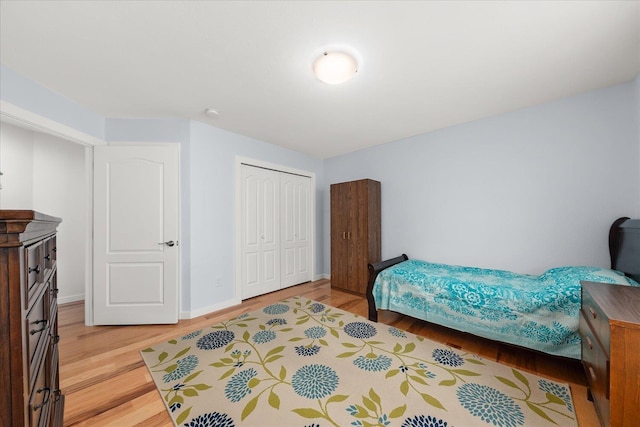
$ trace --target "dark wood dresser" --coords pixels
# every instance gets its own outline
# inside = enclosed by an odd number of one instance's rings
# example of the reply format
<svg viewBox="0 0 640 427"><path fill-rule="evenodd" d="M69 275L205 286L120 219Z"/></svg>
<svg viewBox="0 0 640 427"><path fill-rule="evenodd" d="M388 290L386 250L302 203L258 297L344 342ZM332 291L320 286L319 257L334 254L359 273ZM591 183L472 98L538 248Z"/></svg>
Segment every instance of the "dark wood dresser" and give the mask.
<svg viewBox="0 0 640 427"><path fill-rule="evenodd" d="M582 282L582 304L579 327L582 343L582 362L585 369L590 390L601 424L605 426L640 426L640 288L636 287L588 282Z"/></svg>
<svg viewBox="0 0 640 427"><path fill-rule="evenodd" d="M368 282L368 263L380 262L381 252L381 189L380 182L368 179L330 185L331 217L331 287L362 295L365 295Z"/></svg>
<svg viewBox="0 0 640 427"><path fill-rule="evenodd" d="M0 210L0 427L45 426L62 426L63 418L64 398L59 387L57 313L56 232L60 219L33 211L17 210Z"/></svg>

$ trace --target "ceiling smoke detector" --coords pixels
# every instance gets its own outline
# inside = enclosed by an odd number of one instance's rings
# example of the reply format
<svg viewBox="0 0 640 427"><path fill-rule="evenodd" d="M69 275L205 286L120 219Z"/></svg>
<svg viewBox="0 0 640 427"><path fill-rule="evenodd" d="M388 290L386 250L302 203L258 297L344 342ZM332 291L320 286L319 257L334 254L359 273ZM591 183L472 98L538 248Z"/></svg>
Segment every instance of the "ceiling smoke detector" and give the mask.
<svg viewBox="0 0 640 427"><path fill-rule="evenodd" d="M215 118L214 119L219 117L219 112L211 108L207 108L209 109L205 109L204 113L207 117L211 118Z"/></svg>

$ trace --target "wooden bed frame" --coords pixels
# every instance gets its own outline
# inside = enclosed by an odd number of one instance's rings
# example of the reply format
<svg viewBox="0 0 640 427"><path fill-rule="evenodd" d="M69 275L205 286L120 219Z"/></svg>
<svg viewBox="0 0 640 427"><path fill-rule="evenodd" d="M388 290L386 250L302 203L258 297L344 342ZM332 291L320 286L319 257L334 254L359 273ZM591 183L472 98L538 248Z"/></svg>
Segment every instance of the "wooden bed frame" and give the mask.
<svg viewBox="0 0 640 427"><path fill-rule="evenodd" d="M611 268L623 272L628 276L640 282L640 220L632 220L633 224L633 228L622 227L620 226L630 218L626 217L622 217L613 222L609 231L609 249L611 260ZM373 289L376 278L380 272L394 265L409 259L406 253L391 259L372 264L368 264L369 274L369 278L366 295L368 302L368 316L371 321L377 322L378 318L378 314L373 295Z"/></svg>

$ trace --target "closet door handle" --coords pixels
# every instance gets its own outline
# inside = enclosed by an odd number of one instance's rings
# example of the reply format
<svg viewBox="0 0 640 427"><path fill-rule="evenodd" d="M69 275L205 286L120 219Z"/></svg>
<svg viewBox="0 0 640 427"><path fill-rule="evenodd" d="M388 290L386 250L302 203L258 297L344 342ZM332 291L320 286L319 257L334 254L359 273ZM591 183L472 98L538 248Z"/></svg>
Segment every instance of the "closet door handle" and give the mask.
<svg viewBox="0 0 640 427"><path fill-rule="evenodd" d="M347 239L350 240L351 236L351 232L348 232L347 235Z"/></svg>
<svg viewBox="0 0 640 427"><path fill-rule="evenodd" d="M346 232L341 233L343 234L343 240L346 239Z"/></svg>
<svg viewBox="0 0 640 427"><path fill-rule="evenodd" d="M166 245L170 247L172 247L178 245L178 244L177 240L175 243L173 240L169 240L169 241L158 243L160 245Z"/></svg>

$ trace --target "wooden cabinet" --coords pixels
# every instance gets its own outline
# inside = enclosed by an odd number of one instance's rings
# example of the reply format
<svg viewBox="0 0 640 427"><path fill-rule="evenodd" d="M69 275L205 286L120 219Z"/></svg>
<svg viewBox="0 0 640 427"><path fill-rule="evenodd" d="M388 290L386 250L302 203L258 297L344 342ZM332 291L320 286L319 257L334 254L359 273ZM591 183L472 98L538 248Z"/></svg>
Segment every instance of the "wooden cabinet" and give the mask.
<svg viewBox="0 0 640 427"><path fill-rule="evenodd" d="M366 291L368 279L368 263L380 262L381 252L381 199L380 182L368 179L330 185L331 211L331 286L343 290L363 295Z"/></svg>
<svg viewBox="0 0 640 427"><path fill-rule="evenodd" d="M60 389L58 368L57 269L57 244L56 231L60 219L32 211L0 210L0 391L0 427L31 427L62 426L64 399Z"/></svg>
<svg viewBox="0 0 640 427"><path fill-rule="evenodd" d="M582 303L579 327L582 340L582 362L587 376L590 392L601 423L605 426L640 426L640 288L636 287L588 282L582 282Z"/></svg>

